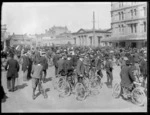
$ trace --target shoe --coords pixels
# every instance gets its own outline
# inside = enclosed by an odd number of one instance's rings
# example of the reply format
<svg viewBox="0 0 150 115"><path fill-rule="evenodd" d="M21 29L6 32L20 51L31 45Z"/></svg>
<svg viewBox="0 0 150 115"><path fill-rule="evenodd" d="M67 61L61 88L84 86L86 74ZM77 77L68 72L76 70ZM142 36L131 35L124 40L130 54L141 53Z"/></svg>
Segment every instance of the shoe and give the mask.
<svg viewBox="0 0 150 115"><path fill-rule="evenodd" d="M45 99L49 97L48 96L47 94L44 94L44 97Z"/></svg>
<svg viewBox="0 0 150 115"><path fill-rule="evenodd" d="M7 90L10 92L12 92L12 89Z"/></svg>
<svg viewBox="0 0 150 115"><path fill-rule="evenodd" d="M34 95L32 97L34 101L36 98L36 96Z"/></svg>

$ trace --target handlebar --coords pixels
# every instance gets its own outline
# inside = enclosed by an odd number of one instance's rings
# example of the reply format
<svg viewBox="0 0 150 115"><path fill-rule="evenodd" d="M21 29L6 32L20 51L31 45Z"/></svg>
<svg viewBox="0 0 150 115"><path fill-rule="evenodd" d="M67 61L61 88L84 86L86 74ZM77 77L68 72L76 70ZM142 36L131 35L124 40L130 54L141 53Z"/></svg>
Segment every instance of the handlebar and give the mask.
<svg viewBox="0 0 150 115"><path fill-rule="evenodd" d="M132 83L136 85L141 85L141 83L135 82Z"/></svg>

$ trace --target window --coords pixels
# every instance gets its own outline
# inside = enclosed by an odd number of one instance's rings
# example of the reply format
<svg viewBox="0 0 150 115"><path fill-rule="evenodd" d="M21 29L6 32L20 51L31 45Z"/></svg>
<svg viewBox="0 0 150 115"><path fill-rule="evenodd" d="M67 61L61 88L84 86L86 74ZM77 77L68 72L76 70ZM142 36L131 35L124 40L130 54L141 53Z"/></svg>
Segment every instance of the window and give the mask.
<svg viewBox="0 0 150 115"><path fill-rule="evenodd" d="M121 13L119 11L119 20L121 20Z"/></svg>
<svg viewBox="0 0 150 115"><path fill-rule="evenodd" d="M119 32L121 32L121 28L119 24L118 28L119 26Z"/></svg>
<svg viewBox="0 0 150 115"><path fill-rule="evenodd" d="M133 17L133 10L131 10L131 17Z"/></svg>
<svg viewBox="0 0 150 115"><path fill-rule="evenodd" d="M146 32L146 22L144 22L144 32Z"/></svg>
<svg viewBox="0 0 150 115"><path fill-rule="evenodd" d="M137 24L134 24L135 32L136 34L137 32Z"/></svg>
<svg viewBox="0 0 150 115"><path fill-rule="evenodd" d="M124 31L124 26L122 24L122 34Z"/></svg>
<svg viewBox="0 0 150 115"><path fill-rule="evenodd" d="M135 8L134 10L134 14L136 17L137 13L137 10Z"/></svg>
<svg viewBox="0 0 150 115"><path fill-rule="evenodd" d="M131 33L133 33L133 24L131 24Z"/></svg>
<svg viewBox="0 0 150 115"><path fill-rule="evenodd" d="M146 16L146 7L143 7L144 12L144 16Z"/></svg>
<svg viewBox="0 0 150 115"><path fill-rule="evenodd" d="M122 11L122 20L124 20L124 13Z"/></svg>
<svg viewBox="0 0 150 115"><path fill-rule="evenodd" d="M119 9L121 6L121 2L119 2Z"/></svg>

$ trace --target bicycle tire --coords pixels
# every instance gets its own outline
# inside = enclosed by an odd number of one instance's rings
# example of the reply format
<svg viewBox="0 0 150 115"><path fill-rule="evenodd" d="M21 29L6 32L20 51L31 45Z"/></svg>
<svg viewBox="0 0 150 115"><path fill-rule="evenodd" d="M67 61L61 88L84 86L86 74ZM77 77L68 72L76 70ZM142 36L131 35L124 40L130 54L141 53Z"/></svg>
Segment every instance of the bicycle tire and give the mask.
<svg viewBox="0 0 150 115"><path fill-rule="evenodd" d="M132 102L137 105L140 106L144 106L144 105L146 101L146 96L144 90L144 88L142 87L137 87L134 89L133 90L131 94ZM140 98L140 99L139 100L139 98Z"/></svg>

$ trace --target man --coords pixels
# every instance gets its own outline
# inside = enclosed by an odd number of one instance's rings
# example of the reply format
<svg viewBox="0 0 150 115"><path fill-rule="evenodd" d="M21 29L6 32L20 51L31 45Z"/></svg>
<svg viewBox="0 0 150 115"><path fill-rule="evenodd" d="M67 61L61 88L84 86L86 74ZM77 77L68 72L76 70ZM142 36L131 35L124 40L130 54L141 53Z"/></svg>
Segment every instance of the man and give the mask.
<svg viewBox="0 0 150 115"><path fill-rule="evenodd" d="M43 68L43 74L44 72L43 79L44 84L46 82L46 78L48 66L48 59L46 57L46 53L42 53L41 56L41 60Z"/></svg>
<svg viewBox="0 0 150 115"><path fill-rule="evenodd" d="M29 52L28 51L27 56L29 62L28 67L28 71L27 78L28 80L31 79L31 73L33 60L32 57L31 52Z"/></svg>
<svg viewBox="0 0 150 115"><path fill-rule="evenodd" d="M24 54L22 58L23 61L22 66L23 76L23 80L25 81L29 80L27 78L28 73L29 61L28 57L26 52L24 52Z"/></svg>
<svg viewBox="0 0 150 115"><path fill-rule="evenodd" d="M95 65L98 76L98 80L100 81L103 76L101 69L102 65L102 62L99 55L98 55L95 60Z"/></svg>
<svg viewBox="0 0 150 115"><path fill-rule="evenodd" d="M71 84L73 84L72 75L73 71L74 71L73 67L73 63L71 57L71 55L69 55L68 54L67 59L65 62L65 72L67 76L68 80L69 78L71 82Z"/></svg>
<svg viewBox="0 0 150 115"><path fill-rule="evenodd" d="M55 73L56 77L57 75L58 71L57 73L58 69L58 65L57 62L59 59L59 51L57 51L53 58L53 62L55 69Z"/></svg>
<svg viewBox="0 0 150 115"><path fill-rule="evenodd" d="M19 65L18 61L14 59L14 54L10 54L10 58L7 62L5 68L5 70L8 70L7 75L7 85L8 89L10 92L14 92L16 90L15 87L15 79L18 77Z"/></svg>
<svg viewBox="0 0 150 115"><path fill-rule="evenodd" d="M43 67L41 63L41 61L37 62L34 66L33 64L32 73L32 81L33 93L32 98L35 99L36 98L35 91L38 84L38 86L39 92L43 94L44 98L48 98L47 97L45 90L43 89L41 81L42 81L42 77Z"/></svg>
<svg viewBox="0 0 150 115"><path fill-rule="evenodd" d="M85 69L85 73L87 77L89 77L90 65L90 59L88 54L84 57L83 62Z"/></svg>
<svg viewBox="0 0 150 115"><path fill-rule="evenodd" d="M76 68L78 59L77 56L73 50L72 55L72 59L74 68Z"/></svg>
<svg viewBox="0 0 150 115"><path fill-rule="evenodd" d="M135 81L135 77L133 75L132 71L129 69L131 69L130 62L129 60L126 60L126 65L123 66L120 73L121 81L121 85L124 87L129 88L127 89L131 90L133 86L133 82Z"/></svg>
<svg viewBox="0 0 150 115"><path fill-rule="evenodd" d="M113 68L112 61L111 63L111 59L112 58L108 57L106 59L106 64L105 65L107 77L107 82L110 87L111 88L112 88L113 74L112 75Z"/></svg>
<svg viewBox="0 0 150 115"><path fill-rule="evenodd" d="M58 68L57 75L61 74L59 75L63 76L65 75L65 68L64 63L66 59L65 55L61 54L63 55L60 55L60 57L57 63L58 64Z"/></svg>
<svg viewBox="0 0 150 115"><path fill-rule="evenodd" d="M83 59L84 55L81 55L78 61L77 62L77 66L76 70L78 82L82 82L85 72L84 64L83 63Z"/></svg>
<svg viewBox="0 0 150 115"><path fill-rule="evenodd" d="M140 62L140 71L143 76L144 80L143 81L143 85L145 85L145 83L147 76L147 60L143 59L145 58L143 56Z"/></svg>

